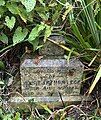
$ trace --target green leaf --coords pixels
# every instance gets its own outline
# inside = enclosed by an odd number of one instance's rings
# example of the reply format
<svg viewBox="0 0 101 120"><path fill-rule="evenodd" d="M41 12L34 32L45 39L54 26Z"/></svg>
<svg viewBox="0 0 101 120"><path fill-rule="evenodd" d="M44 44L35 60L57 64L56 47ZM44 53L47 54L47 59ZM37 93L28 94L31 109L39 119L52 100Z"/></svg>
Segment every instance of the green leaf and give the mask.
<svg viewBox="0 0 101 120"><path fill-rule="evenodd" d="M21 27L18 27L15 32L13 38L13 45L14 45L23 41L27 35L28 34L28 30L26 28L22 29Z"/></svg>
<svg viewBox="0 0 101 120"><path fill-rule="evenodd" d="M20 0L9 0L12 2L16 2L14 1L19 2L20 2Z"/></svg>
<svg viewBox="0 0 101 120"><path fill-rule="evenodd" d="M41 107L49 113L52 114L52 112L48 107L47 105L40 104Z"/></svg>
<svg viewBox="0 0 101 120"><path fill-rule="evenodd" d="M3 33L1 33L0 36L0 41L1 41L6 44L8 44L8 37Z"/></svg>
<svg viewBox="0 0 101 120"><path fill-rule="evenodd" d="M20 0L21 2L25 7L27 12L31 12L34 8L36 4L36 0Z"/></svg>
<svg viewBox="0 0 101 120"><path fill-rule="evenodd" d="M40 45L36 47L36 51L37 50L43 47L43 45Z"/></svg>
<svg viewBox="0 0 101 120"><path fill-rule="evenodd" d="M0 18L2 16L7 9L5 7L1 6L0 7Z"/></svg>
<svg viewBox="0 0 101 120"><path fill-rule="evenodd" d="M13 120L22 120L20 117L20 113L18 111L15 116L15 119Z"/></svg>
<svg viewBox="0 0 101 120"><path fill-rule="evenodd" d="M4 0L0 0L0 6L4 6L5 5L5 1Z"/></svg>
<svg viewBox="0 0 101 120"><path fill-rule="evenodd" d="M87 50L94 51L101 51L101 49L92 48L88 48Z"/></svg>
<svg viewBox="0 0 101 120"><path fill-rule="evenodd" d="M43 0L37 0L42 4L45 8L45 2L44 4Z"/></svg>
<svg viewBox="0 0 101 120"><path fill-rule="evenodd" d="M60 11L55 11L55 12L52 17L52 22L53 20L55 24L56 20L57 22L61 13Z"/></svg>
<svg viewBox="0 0 101 120"><path fill-rule="evenodd" d="M84 12L86 18L91 32L96 46L98 46L100 43L99 34L98 36L97 28L95 22L94 13L92 7L90 3L87 5L86 4L85 0L82 0L80 1L83 8ZM88 7L87 8L87 6L88 6Z"/></svg>
<svg viewBox="0 0 101 120"><path fill-rule="evenodd" d="M25 23L27 22L27 16L28 18L26 10L24 8L20 7L19 8L19 13L18 14Z"/></svg>
<svg viewBox="0 0 101 120"><path fill-rule="evenodd" d="M18 7L16 3L7 3L6 6L11 13L14 14L19 14L19 12Z"/></svg>
<svg viewBox="0 0 101 120"><path fill-rule="evenodd" d="M101 64L99 68L99 69L94 81L93 82L89 90L89 95L91 93L99 80L100 80L101 76Z"/></svg>
<svg viewBox="0 0 101 120"><path fill-rule="evenodd" d="M0 85L4 85L4 82L2 81L0 81Z"/></svg>
<svg viewBox="0 0 101 120"><path fill-rule="evenodd" d="M48 7L38 6L36 4L35 11L43 13L41 12L45 13L43 12L48 12L49 10L49 8Z"/></svg>
<svg viewBox="0 0 101 120"><path fill-rule="evenodd" d="M15 3L7 3L6 6L12 14L18 14L25 23L26 23L27 19L27 12L26 11L22 6L18 7L19 6Z"/></svg>
<svg viewBox="0 0 101 120"><path fill-rule="evenodd" d="M3 111L0 107L0 115L2 115ZM0 99L1 101L1 96Z"/></svg>
<svg viewBox="0 0 101 120"><path fill-rule="evenodd" d="M7 114L6 116L5 114L3 120L13 120L11 118L12 114Z"/></svg>
<svg viewBox="0 0 101 120"><path fill-rule="evenodd" d="M90 67L93 63L94 62L98 55L99 54L95 55L94 57L88 65Z"/></svg>
<svg viewBox="0 0 101 120"><path fill-rule="evenodd" d="M101 26L96 22L95 21L96 26L100 29L98 30L101 30Z"/></svg>
<svg viewBox="0 0 101 120"><path fill-rule="evenodd" d="M12 30L15 24L16 20L14 16L12 16L10 20L9 16L6 16L5 19L5 23L6 21L5 25L9 28L11 29L9 30Z"/></svg>
<svg viewBox="0 0 101 120"><path fill-rule="evenodd" d="M49 4L50 7L54 7L57 6L57 2L53 1L55 2Z"/></svg>
<svg viewBox="0 0 101 120"><path fill-rule="evenodd" d="M28 13L28 18L27 19L31 22L33 22L33 18L34 20L32 13L30 13L32 12Z"/></svg>
<svg viewBox="0 0 101 120"><path fill-rule="evenodd" d="M28 41L33 45L33 49L36 50L39 43L39 40L37 39L39 36L41 31L44 30L45 26L45 24L44 23L40 23L42 24L38 25L34 28L32 30L29 36Z"/></svg>
<svg viewBox="0 0 101 120"><path fill-rule="evenodd" d="M46 25L45 34L44 38L44 42L46 42L46 40L51 34L51 30L52 32L53 27Z"/></svg>
<svg viewBox="0 0 101 120"><path fill-rule="evenodd" d="M47 14L44 12L37 12L42 19L42 20L46 20L44 21L48 20L49 16L48 12Z"/></svg>
<svg viewBox="0 0 101 120"><path fill-rule="evenodd" d="M35 39L35 40L29 42L33 45L33 51L37 50L37 47L39 43L39 39Z"/></svg>
<svg viewBox="0 0 101 120"><path fill-rule="evenodd" d="M74 48L72 48L67 57L67 55L64 55L65 59L67 59L68 65L71 57L72 52L73 53Z"/></svg>
<svg viewBox="0 0 101 120"><path fill-rule="evenodd" d="M70 22L70 23L73 33L78 39L80 42L82 47L84 48L88 48L89 46L88 47L82 35L79 30L79 28L76 23L74 18L73 9L72 10L69 14Z"/></svg>
<svg viewBox="0 0 101 120"><path fill-rule="evenodd" d="M0 70L4 70L5 68L5 66L3 62L1 60L0 63Z"/></svg>
<svg viewBox="0 0 101 120"><path fill-rule="evenodd" d="M31 34L30 32L28 40L29 42L35 40L37 36L38 37L40 33L40 31L44 30L45 26L44 24L39 24L41 25L36 25L36 27L32 29Z"/></svg>

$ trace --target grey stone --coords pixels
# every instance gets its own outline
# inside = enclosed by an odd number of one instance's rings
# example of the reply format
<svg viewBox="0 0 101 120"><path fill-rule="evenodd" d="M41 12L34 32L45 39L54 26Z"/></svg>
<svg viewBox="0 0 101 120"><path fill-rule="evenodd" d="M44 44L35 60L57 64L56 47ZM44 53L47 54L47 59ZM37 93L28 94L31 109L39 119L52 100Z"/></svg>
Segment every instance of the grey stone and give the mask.
<svg viewBox="0 0 101 120"><path fill-rule="evenodd" d="M54 109L55 107L59 107L63 106L61 99L58 95L58 97L49 97L51 96L47 97L29 97L31 96L27 97L22 97L22 95L18 95L20 96L12 97L9 99L9 105L13 108L19 108L23 109L22 108L25 110L26 109L30 109L29 102L29 101L33 101L34 102L33 106L31 103L31 108L35 109L36 104L37 106L37 108L42 109L43 109L40 105L44 104L48 106L50 108ZM67 95L69 96L62 97L63 102L64 100L65 106L67 106L73 104L77 104L81 102L82 101L87 101L91 102L92 101L91 97L85 96L80 96L82 95L77 96Z"/></svg>
<svg viewBox="0 0 101 120"><path fill-rule="evenodd" d="M61 101L61 96L64 102L65 101L79 101L81 100L80 91L80 87L82 80L82 76L84 67L82 63L77 59L70 59L70 61L68 64L67 62L64 58L63 60L64 51L63 49L52 43L48 41L47 41L44 46L39 52L40 53L38 54L43 56L43 58L39 60L38 61L37 63L35 57L31 58L27 57L29 58L24 59L24 61L21 65L20 69L21 75L21 82L22 94L27 101L27 103L29 99L34 99L35 102L51 102L51 103L55 102L57 103ZM51 36L50 39L54 40L59 43L64 43L64 38L61 36ZM18 100L20 101L19 97ZM12 100L14 100L13 98Z"/></svg>
<svg viewBox="0 0 101 120"><path fill-rule="evenodd" d="M54 57L59 56L63 56L64 54L64 49L61 48L53 43L49 41L46 41L43 46L39 51L39 55L44 55L48 57L51 56L56 56ZM53 35L55 36L52 36L49 38L61 44L64 44L65 42L64 37L60 36L59 36ZM44 42L40 43L43 44L43 43Z"/></svg>
<svg viewBox="0 0 101 120"><path fill-rule="evenodd" d="M20 70L21 72L21 81L22 93L24 97L32 97L38 102L42 101L41 100L45 102L59 102L60 100L59 92L65 101L66 101L68 97L74 98L76 101L75 97L79 96L80 92L80 85L82 81L82 76L84 67L80 61L76 59L71 59L68 65L67 61L64 59L41 59L38 64L35 64L35 59L25 59L21 66ZM72 99L71 101L73 101Z"/></svg>
<svg viewBox="0 0 101 120"><path fill-rule="evenodd" d="M12 97L10 100L10 102L15 103L19 103L17 104L24 103L28 103L28 101L33 99L35 103L36 102L44 102L48 103L52 102L57 103L55 102L59 103L60 102L61 104L61 100L60 97L51 97L47 96L49 97L23 97L25 98L21 97ZM78 101L76 102L78 102L82 100L82 99L85 100L91 101L91 98L90 97L82 96L78 95L80 96L75 96L69 95L64 97L61 99L65 102L69 102L67 101L72 102Z"/></svg>

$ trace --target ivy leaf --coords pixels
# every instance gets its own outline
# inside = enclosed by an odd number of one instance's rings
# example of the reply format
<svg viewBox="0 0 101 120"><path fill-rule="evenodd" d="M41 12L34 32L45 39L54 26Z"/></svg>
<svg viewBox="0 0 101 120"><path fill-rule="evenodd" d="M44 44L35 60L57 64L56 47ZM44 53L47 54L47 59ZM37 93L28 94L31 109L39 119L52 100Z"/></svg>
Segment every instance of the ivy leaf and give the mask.
<svg viewBox="0 0 101 120"><path fill-rule="evenodd" d="M12 16L10 20L9 16L6 16L5 19L5 23L6 21L5 25L9 28L11 29L9 30L12 30L15 24L16 20L14 16Z"/></svg>
<svg viewBox="0 0 101 120"><path fill-rule="evenodd" d="M33 45L33 51L37 50L38 45L39 43L39 39L37 38L34 40L29 42Z"/></svg>
<svg viewBox="0 0 101 120"><path fill-rule="evenodd" d="M27 35L28 34L28 30L26 28L22 29L21 27L18 27L15 32L13 38L13 45L14 45L23 41Z"/></svg>
<svg viewBox="0 0 101 120"><path fill-rule="evenodd" d="M35 40L37 36L38 37L40 33L40 31L44 30L45 26L44 24L39 24L41 25L38 25L34 28L32 30L30 34L28 40L30 41L28 42Z"/></svg>
<svg viewBox="0 0 101 120"><path fill-rule="evenodd" d="M3 33L1 33L0 36L0 41L1 41L6 44L8 44L8 37Z"/></svg>
<svg viewBox="0 0 101 120"><path fill-rule="evenodd" d="M4 6L5 5L5 1L4 0L0 0L0 6Z"/></svg>
<svg viewBox="0 0 101 120"><path fill-rule="evenodd" d="M21 0L21 2L25 7L27 12L31 12L34 8L36 4L36 0Z"/></svg>
<svg viewBox="0 0 101 120"><path fill-rule="evenodd" d="M51 34L51 30L52 32L53 27L46 25L45 34L44 38L44 42L46 42L46 40Z"/></svg>
<svg viewBox="0 0 101 120"><path fill-rule="evenodd" d="M7 3L6 6L11 13L14 14L19 14L19 12L18 7L16 3Z"/></svg>
<svg viewBox="0 0 101 120"><path fill-rule="evenodd" d="M7 7L12 14L18 14L25 23L26 23L27 19L26 21L27 17L27 12L26 11L22 6L18 7L19 6L15 3L7 3L6 7Z"/></svg>

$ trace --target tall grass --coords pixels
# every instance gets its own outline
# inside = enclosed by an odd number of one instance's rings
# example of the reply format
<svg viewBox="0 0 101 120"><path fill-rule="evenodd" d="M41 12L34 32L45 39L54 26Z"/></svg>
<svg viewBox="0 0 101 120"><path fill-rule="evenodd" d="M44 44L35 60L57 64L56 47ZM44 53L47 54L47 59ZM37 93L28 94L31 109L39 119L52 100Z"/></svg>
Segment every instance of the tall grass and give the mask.
<svg viewBox="0 0 101 120"><path fill-rule="evenodd" d="M67 42L71 47L75 48L74 50L80 54L81 54L80 60L81 58L82 62L86 63L87 67L91 67L96 71L95 74L94 79L93 77L94 82L92 84L90 88L89 93L90 94L94 88L97 82L100 80L101 76L101 42L101 8L101 4L99 0L81 0L73 2L72 0L71 1L70 5L71 3L73 6L73 8L69 14L69 21L71 29L71 34L73 35L73 39L70 38L72 37L67 36ZM74 8L74 4L75 2L76 7L75 6ZM78 11L76 8L77 6L78 10L79 9Z"/></svg>

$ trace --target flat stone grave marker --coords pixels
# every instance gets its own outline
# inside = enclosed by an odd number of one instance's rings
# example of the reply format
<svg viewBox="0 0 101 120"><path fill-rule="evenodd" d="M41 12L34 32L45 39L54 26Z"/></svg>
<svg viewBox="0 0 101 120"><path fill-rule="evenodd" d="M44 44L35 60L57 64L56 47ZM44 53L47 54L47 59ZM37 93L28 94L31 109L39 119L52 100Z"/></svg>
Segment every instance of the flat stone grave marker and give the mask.
<svg viewBox="0 0 101 120"><path fill-rule="evenodd" d="M77 101L81 101L82 99L82 97L80 95L80 89L82 80L82 76L84 67L82 63L77 59L76 58L72 59L71 58L69 64L66 59L62 58L64 54L63 49L59 49L57 46L53 47L53 45L49 46L49 48L48 47L49 42L47 40L47 42L44 48L42 48L42 52L39 53L42 55L43 55L43 57L36 65L36 60L35 58L25 59L20 68L21 76L21 82L22 94L25 100L22 100L24 99L20 97L12 98L12 102L24 102L24 101L28 102L28 100L33 99L34 99L35 102L48 103L58 103L62 100L65 102L70 101L68 102ZM59 39L62 37L55 36L54 39L54 40ZM44 53L45 49L47 51L49 50L49 53L46 55ZM59 54L60 52L61 57L58 58ZM50 52L54 51L54 53L53 54ZM57 51L58 49L58 53ZM53 37L52 38L53 40ZM44 56L45 55L45 58Z"/></svg>

